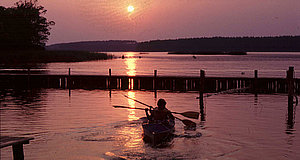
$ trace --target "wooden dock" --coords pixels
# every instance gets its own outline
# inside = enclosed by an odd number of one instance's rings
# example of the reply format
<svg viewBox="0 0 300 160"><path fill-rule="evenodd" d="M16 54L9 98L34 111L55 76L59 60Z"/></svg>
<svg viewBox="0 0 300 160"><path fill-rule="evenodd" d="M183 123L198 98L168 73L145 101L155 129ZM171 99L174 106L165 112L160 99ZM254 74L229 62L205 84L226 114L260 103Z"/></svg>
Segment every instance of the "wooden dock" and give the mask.
<svg viewBox="0 0 300 160"><path fill-rule="evenodd" d="M24 157L23 144L29 144L29 141L34 139L35 138L21 137L13 137L5 136L1 136L0 139L0 148L9 147L7 146L12 146L13 152L13 159L16 160L24 160Z"/></svg>
<svg viewBox="0 0 300 160"><path fill-rule="evenodd" d="M124 76L112 75L110 70L108 75L71 75L69 69L69 74L65 75L31 74L29 71L28 74L0 74L0 88L50 88L73 89L108 89L131 90L149 90L154 91L158 90L177 91L186 92L203 90L203 93L213 93L227 90L245 88L250 88L245 92L266 93L288 93L288 83L293 84L294 94L300 94L300 79L292 78L290 82L286 77L280 78L262 78L258 77L258 71L254 71L254 75L252 78L238 77L206 77L204 70L202 79L199 71L199 77L177 76L158 76L155 70L153 76Z"/></svg>

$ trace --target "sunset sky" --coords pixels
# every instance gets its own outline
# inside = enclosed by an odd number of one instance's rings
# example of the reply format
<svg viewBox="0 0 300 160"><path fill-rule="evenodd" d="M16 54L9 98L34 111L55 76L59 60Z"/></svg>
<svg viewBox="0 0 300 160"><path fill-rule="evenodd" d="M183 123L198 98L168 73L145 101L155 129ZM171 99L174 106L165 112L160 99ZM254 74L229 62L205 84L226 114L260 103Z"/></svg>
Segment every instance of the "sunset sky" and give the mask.
<svg viewBox="0 0 300 160"><path fill-rule="evenodd" d="M51 31L51 35L48 44L65 42L103 40L134 40L141 41L159 39L190 38L195 37L231 36L266 36L289 35L300 35L300 0L40 0L40 4L44 6L48 11L46 17L56 22ZM16 0L0 0L0 5L7 7L13 6Z"/></svg>

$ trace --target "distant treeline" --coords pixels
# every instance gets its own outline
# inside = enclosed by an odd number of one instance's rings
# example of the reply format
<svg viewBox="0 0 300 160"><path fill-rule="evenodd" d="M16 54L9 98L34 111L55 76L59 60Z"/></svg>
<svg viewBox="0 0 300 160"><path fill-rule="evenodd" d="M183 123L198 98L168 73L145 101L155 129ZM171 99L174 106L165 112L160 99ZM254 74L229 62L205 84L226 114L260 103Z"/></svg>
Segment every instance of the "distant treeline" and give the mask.
<svg viewBox="0 0 300 160"><path fill-rule="evenodd" d="M223 37L201 38L180 39L162 40L155 40L143 42L130 41L101 41L79 42L56 44L48 46L47 47L48 50L78 50L87 51L110 52L126 51L149 52L214 52L294 52L300 52L300 36L279 36L277 37Z"/></svg>
<svg viewBox="0 0 300 160"><path fill-rule="evenodd" d="M95 53L84 51L55 51L35 50L22 50L14 51L10 50L12 51L0 51L0 67L1 69L1 64L13 64L34 63L40 63L61 62L77 62L95 60L101 60L114 58L112 56L105 53Z"/></svg>
<svg viewBox="0 0 300 160"><path fill-rule="evenodd" d="M77 51L81 51L100 52L109 52L128 51L136 51L137 47L137 43L136 41L126 40L112 40L108 41L91 41L79 42L63 43L46 46L47 51L48 50L60 50Z"/></svg>
<svg viewBox="0 0 300 160"><path fill-rule="evenodd" d="M213 51L222 52L262 52L285 51L300 51L300 36L282 36L280 37L224 37L202 38L185 39L169 40L159 40L144 42L139 43L137 49L143 51L162 51L166 52L179 51L192 51L215 52Z"/></svg>

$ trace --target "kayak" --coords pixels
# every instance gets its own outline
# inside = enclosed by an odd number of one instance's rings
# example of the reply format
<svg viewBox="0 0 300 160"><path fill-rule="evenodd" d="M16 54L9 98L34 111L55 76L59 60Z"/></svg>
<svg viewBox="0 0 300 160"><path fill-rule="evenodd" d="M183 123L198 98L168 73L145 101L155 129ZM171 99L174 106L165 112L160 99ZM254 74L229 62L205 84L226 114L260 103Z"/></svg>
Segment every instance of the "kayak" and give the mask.
<svg viewBox="0 0 300 160"><path fill-rule="evenodd" d="M160 144L167 141L172 137L173 133L175 130L175 123L173 120L169 120L168 124L158 122L154 123L155 122L149 123L150 122L143 123L142 128L143 126L143 134L144 138L143 138L145 142L148 142L154 145Z"/></svg>

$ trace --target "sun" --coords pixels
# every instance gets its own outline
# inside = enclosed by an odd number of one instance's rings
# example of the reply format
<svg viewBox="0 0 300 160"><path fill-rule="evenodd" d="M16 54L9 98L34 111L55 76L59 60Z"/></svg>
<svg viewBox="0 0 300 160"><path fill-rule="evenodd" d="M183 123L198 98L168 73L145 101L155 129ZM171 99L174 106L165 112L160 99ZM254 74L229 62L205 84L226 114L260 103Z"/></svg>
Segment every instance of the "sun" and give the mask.
<svg viewBox="0 0 300 160"><path fill-rule="evenodd" d="M127 11L130 13L131 13L135 10L134 6L130 5L127 7Z"/></svg>

